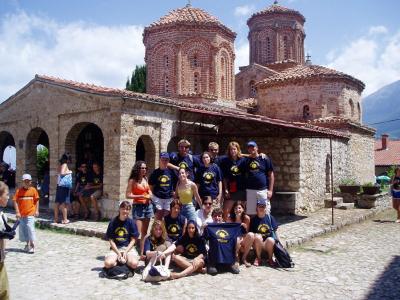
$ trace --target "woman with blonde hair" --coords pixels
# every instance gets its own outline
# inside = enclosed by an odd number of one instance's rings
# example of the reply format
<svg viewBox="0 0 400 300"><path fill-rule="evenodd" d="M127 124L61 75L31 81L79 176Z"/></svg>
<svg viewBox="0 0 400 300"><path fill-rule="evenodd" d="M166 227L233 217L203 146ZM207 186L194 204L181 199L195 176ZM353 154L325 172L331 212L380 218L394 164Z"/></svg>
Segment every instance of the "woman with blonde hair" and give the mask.
<svg viewBox="0 0 400 300"><path fill-rule="evenodd" d="M227 151L227 156L221 160L220 165L222 171L223 177L224 204L223 208L224 214L224 220L226 221L230 213L235 202L239 201L246 202L245 183L245 176L244 165L245 159L242 155L241 151L240 146L236 141L232 141L228 144Z"/></svg>
<svg viewBox="0 0 400 300"><path fill-rule="evenodd" d="M162 252L164 252L171 244L167 239L167 232L163 222L159 220L155 220L152 225L149 236L145 239L144 244L144 253L146 257L146 261L152 262L157 259L157 256L160 256ZM171 255L167 255L165 258L165 265L168 269L171 259Z"/></svg>

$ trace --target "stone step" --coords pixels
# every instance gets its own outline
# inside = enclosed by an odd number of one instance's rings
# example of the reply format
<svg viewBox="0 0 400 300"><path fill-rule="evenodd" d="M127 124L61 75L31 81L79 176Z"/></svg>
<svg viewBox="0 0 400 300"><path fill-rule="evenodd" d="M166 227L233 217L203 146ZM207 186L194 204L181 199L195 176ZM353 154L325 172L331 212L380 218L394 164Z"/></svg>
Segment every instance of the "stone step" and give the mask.
<svg viewBox="0 0 400 300"><path fill-rule="evenodd" d="M338 205L334 208L346 210L350 209L354 209L355 208L355 204L353 203L342 203Z"/></svg>
<svg viewBox="0 0 400 300"><path fill-rule="evenodd" d="M334 207L343 203L343 198L341 197L333 197L333 205ZM332 200L329 196L329 198L325 198L324 202L325 206L325 208L331 208L332 206Z"/></svg>

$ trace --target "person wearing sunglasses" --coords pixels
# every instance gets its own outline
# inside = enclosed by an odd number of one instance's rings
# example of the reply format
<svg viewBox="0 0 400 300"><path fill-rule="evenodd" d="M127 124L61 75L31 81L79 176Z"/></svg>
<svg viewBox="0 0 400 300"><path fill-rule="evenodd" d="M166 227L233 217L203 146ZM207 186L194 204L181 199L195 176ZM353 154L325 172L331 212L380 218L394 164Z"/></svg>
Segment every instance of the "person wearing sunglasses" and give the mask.
<svg viewBox="0 0 400 300"><path fill-rule="evenodd" d="M213 222L212 215L212 204L213 204L211 196L207 196L202 198L202 208L196 211L197 216L196 221L197 226L200 233L202 236L205 227L207 223L211 223Z"/></svg>

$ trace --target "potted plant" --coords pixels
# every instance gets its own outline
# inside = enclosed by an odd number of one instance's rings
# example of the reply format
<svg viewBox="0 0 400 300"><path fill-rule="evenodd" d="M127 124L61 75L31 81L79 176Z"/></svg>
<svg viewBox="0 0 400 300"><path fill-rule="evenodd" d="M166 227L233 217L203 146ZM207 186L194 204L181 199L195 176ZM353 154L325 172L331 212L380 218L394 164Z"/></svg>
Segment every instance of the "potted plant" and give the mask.
<svg viewBox="0 0 400 300"><path fill-rule="evenodd" d="M358 194L360 191L361 185L358 183L353 179L344 179L340 182L339 187L341 193L346 193L354 195Z"/></svg>
<svg viewBox="0 0 400 300"><path fill-rule="evenodd" d="M374 195L380 192L380 186L379 184L375 184L371 182L368 182L362 185L363 194L372 195Z"/></svg>

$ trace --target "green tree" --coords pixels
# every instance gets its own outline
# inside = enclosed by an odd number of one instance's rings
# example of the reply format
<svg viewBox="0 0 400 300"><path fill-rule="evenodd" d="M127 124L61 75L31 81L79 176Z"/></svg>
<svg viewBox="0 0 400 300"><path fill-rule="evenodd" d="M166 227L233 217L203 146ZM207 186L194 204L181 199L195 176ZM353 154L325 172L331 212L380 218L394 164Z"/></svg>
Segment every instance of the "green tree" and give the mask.
<svg viewBox="0 0 400 300"><path fill-rule="evenodd" d="M146 65L142 65L140 66L136 66L134 72L133 70L131 78L128 77L126 84L126 89L132 91L136 92L145 93L146 91Z"/></svg>
<svg viewBox="0 0 400 300"><path fill-rule="evenodd" d="M36 163L37 167L39 180L43 179L43 177L45 172L48 167L49 153L48 148L42 145L38 145L37 150L37 159Z"/></svg>

